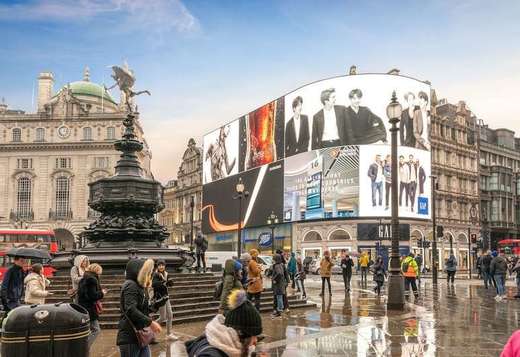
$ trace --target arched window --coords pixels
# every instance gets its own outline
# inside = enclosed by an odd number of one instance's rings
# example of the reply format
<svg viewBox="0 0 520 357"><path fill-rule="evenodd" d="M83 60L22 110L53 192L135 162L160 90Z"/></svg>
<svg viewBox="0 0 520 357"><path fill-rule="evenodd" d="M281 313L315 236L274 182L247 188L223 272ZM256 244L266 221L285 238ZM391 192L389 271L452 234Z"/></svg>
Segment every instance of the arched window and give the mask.
<svg viewBox="0 0 520 357"><path fill-rule="evenodd" d="M314 231L310 231L305 235L303 240L304 242L317 241L321 241L322 239L321 235L318 232Z"/></svg>
<svg viewBox="0 0 520 357"><path fill-rule="evenodd" d="M45 129L43 128L37 128L36 131L36 141L42 142L40 141L45 141Z"/></svg>
<svg viewBox="0 0 520 357"><path fill-rule="evenodd" d="M92 140L92 128L88 127L84 127L86 128L83 128L83 140Z"/></svg>
<svg viewBox="0 0 520 357"><path fill-rule="evenodd" d="M107 140L111 140L115 139L115 127L107 127Z"/></svg>
<svg viewBox="0 0 520 357"><path fill-rule="evenodd" d="M56 179L56 218L68 218L70 215L70 182L69 177L61 176Z"/></svg>
<svg viewBox="0 0 520 357"><path fill-rule="evenodd" d="M334 231L329 235L329 240L350 240L351 238L348 232L342 229L338 229Z"/></svg>
<svg viewBox="0 0 520 357"><path fill-rule="evenodd" d="M19 128L14 128L12 131L12 141L15 142L20 142L21 140L21 129Z"/></svg>
<svg viewBox="0 0 520 357"><path fill-rule="evenodd" d="M31 179L28 177L22 177L17 180L17 217L20 219L28 219L32 218L31 201L31 192L32 194Z"/></svg>

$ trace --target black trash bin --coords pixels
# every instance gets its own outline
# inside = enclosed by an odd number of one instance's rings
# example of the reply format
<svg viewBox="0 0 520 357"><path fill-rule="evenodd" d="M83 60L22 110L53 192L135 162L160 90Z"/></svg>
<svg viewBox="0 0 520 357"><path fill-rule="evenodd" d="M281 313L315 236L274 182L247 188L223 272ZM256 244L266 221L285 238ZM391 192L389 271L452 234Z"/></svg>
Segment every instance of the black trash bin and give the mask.
<svg viewBox="0 0 520 357"><path fill-rule="evenodd" d="M3 329L1 339L1 357L63 357L67 356L82 357L88 357L89 354L87 340L90 333L90 324L88 312L80 305L65 303L33 305L21 306L11 311L3 322Z"/></svg>

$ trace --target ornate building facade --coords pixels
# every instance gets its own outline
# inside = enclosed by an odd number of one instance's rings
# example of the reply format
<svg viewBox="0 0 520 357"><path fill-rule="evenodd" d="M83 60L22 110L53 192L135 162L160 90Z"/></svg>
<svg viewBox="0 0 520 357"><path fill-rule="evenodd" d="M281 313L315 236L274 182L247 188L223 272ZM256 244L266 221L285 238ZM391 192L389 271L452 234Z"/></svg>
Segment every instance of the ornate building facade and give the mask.
<svg viewBox="0 0 520 357"><path fill-rule="evenodd" d="M438 186L435 191L436 197L436 209L437 225L444 227L444 237L440 238L439 253L439 261L442 267L444 259L448 257L451 243L460 266L467 268L468 264L470 235L480 236L479 213L479 203L478 144L476 133L476 118L462 100L455 105L450 103L443 99L433 107L430 133L432 149L432 172L436 179Z"/></svg>
<svg viewBox="0 0 520 357"><path fill-rule="evenodd" d="M183 154L182 161L177 174L177 179L169 181L165 188L164 195L165 209L159 215L159 222L167 227L170 233L170 244L177 245L189 245L192 229L192 214L193 216L193 235L195 236L201 229L202 187L202 148L197 146L195 140L189 139L187 148Z"/></svg>
<svg viewBox="0 0 520 357"><path fill-rule="evenodd" d="M54 75L49 72L40 73L38 80L38 112L30 114L17 110L10 110L3 101L0 107L0 201L0 228L21 227L39 229L53 229L61 246L66 249L72 248L79 234L98 213L88 208L88 183L113 174L119 155L114 148L114 142L122 136L122 121L126 114L125 109L113 99L110 93L101 85L91 82L87 67L82 80L69 83L54 93ZM143 141L145 148L139 157L146 175L151 176L150 167L151 153L143 136L143 130L138 119L136 130L139 140Z"/></svg>
<svg viewBox="0 0 520 357"><path fill-rule="evenodd" d="M481 119L478 124L480 147L480 183L481 213L483 230L482 235L484 248L496 249L500 240L511 238L519 238L520 214L520 138L515 138L515 133L508 129L490 129Z"/></svg>

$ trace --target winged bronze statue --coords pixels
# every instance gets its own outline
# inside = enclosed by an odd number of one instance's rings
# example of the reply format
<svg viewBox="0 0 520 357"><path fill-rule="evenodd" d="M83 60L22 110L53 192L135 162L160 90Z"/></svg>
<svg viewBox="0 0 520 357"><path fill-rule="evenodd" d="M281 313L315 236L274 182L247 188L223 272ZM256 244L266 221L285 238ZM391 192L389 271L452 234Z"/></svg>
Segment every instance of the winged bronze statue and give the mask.
<svg viewBox="0 0 520 357"><path fill-rule="evenodd" d="M151 94L148 90L136 91L132 90L136 80L133 72L125 61L122 67L115 65L111 67L114 73L110 76L117 82L106 90L110 90L116 86L118 86L125 98L121 98L126 104L129 112L133 112L133 97L146 93L146 94L151 95Z"/></svg>

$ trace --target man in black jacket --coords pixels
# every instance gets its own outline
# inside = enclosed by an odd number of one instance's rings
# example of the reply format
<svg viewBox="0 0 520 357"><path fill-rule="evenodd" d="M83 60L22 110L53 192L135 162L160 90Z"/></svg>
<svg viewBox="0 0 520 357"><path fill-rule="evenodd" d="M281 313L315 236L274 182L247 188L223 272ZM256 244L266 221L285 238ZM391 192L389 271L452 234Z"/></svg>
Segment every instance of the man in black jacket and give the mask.
<svg viewBox="0 0 520 357"><path fill-rule="evenodd" d="M6 272L3 278L1 289L1 298L4 309L7 312L21 305L21 299L24 294L24 285L25 273L23 269L25 262L24 258L15 256L13 264Z"/></svg>
<svg viewBox="0 0 520 357"><path fill-rule="evenodd" d="M305 152L309 150L309 142L310 138L309 129L308 117L301 114L303 101L302 96L297 96L292 103L292 107L294 114L292 118L286 123L285 138L285 158L299 153Z"/></svg>
<svg viewBox="0 0 520 357"><path fill-rule="evenodd" d="M200 233L198 233L197 237L195 240L196 251L197 265L197 272L201 272L200 271L201 264L203 267L203 272L206 272L206 268L205 253L207 250L208 246L208 242L204 236Z"/></svg>
<svg viewBox="0 0 520 357"><path fill-rule="evenodd" d="M369 108L361 106L361 99L363 95L361 89L354 89L349 93L349 97L351 104L346 110L345 122L349 125L353 133L353 141L352 145L361 145L375 143L379 141L386 143L387 141L387 134L385 126L381 118L371 112Z"/></svg>
<svg viewBox="0 0 520 357"><path fill-rule="evenodd" d="M344 254L344 256L341 261L341 265L343 278L345 287L345 291L349 292L350 290L350 285L352 274L352 267L354 266L354 262L353 261L346 250L342 250L342 254Z"/></svg>
<svg viewBox="0 0 520 357"><path fill-rule="evenodd" d="M312 141L311 145L312 150L343 145L353 145L352 130L348 120L345 115L345 106L335 105L336 99L336 93L334 88L325 89L321 94L320 99L324 107L313 116L312 131Z"/></svg>
<svg viewBox="0 0 520 357"><path fill-rule="evenodd" d="M486 253L481 256L481 273L484 281L485 289L488 289L489 285L494 285L494 281L491 275L490 268L492 258L488 250Z"/></svg>

